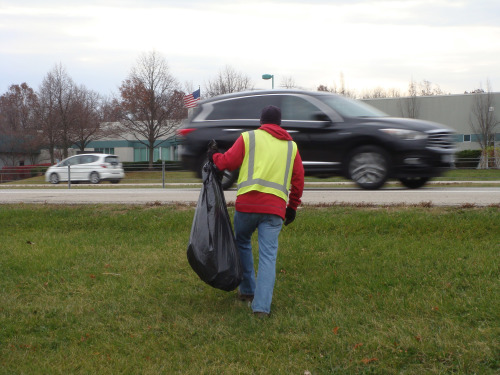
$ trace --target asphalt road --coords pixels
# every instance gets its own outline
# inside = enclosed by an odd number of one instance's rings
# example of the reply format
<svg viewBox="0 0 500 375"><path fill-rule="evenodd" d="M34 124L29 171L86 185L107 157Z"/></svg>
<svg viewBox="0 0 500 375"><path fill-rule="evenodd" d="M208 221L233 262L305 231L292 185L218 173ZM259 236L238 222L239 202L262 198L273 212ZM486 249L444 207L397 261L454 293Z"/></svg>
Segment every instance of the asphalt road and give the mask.
<svg viewBox="0 0 500 375"><path fill-rule="evenodd" d="M375 191L371 191L349 188L319 189L309 189L304 192L302 200L304 204L351 204L394 205L405 204L412 205L427 204L435 206L451 206L474 205L479 206L500 205L500 187L470 187L462 188L454 187L429 187L413 190L398 188L387 188ZM149 188L120 188L64 189L60 188L30 189L0 189L0 204L19 203L64 204L84 204L107 203L136 204L152 204L185 203L196 204L201 188L192 188L175 189ZM236 195L236 190L225 191L227 203L234 202Z"/></svg>

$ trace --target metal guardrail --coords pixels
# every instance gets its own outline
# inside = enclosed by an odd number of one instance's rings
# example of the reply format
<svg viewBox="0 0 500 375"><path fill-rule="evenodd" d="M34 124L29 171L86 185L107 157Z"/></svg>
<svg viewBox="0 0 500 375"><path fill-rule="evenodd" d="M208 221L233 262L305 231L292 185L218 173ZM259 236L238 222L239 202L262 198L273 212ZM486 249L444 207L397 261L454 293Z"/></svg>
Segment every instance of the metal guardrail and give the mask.
<svg viewBox="0 0 500 375"><path fill-rule="evenodd" d="M44 165L9 166L5 166L0 169L0 183L21 180L27 179L32 177L43 176L48 168L52 165L46 164ZM152 168L150 168L149 163L122 163L122 166L125 172L144 172L149 173L160 172L165 173L165 171L181 171L180 162L173 163L165 162L154 162ZM81 168L87 169L87 166L79 165L68 166L68 173L70 173Z"/></svg>
<svg viewBox="0 0 500 375"><path fill-rule="evenodd" d="M456 158L454 163L455 165L455 169L478 169L479 165L481 161L481 158ZM498 160L494 157L489 157L488 159L488 163L489 169L498 169L495 163L498 163Z"/></svg>
<svg viewBox="0 0 500 375"><path fill-rule="evenodd" d="M200 179L196 177L194 172L183 170L181 166L180 162L174 163L167 163L163 161L162 163L154 163L152 167L150 167L149 163L129 163L131 164L124 163L125 177L127 183L156 184L161 183L164 188L166 183L186 184L197 183L201 183ZM178 172L184 172L184 175L191 175L191 177L186 176L180 177ZM172 178L172 174L177 174L173 179ZM136 178L131 177L131 175L136 175Z"/></svg>
<svg viewBox="0 0 500 375"><path fill-rule="evenodd" d="M127 168L123 168L126 176L127 172L127 169L132 169L134 173L147 173L155 175L152 180L154 183L158 183L158 174L162 173L161 174L161 179L162 187L165 188L166 180L166 172L167 170L165 161L162 161L161 166L158 166L159 163L155 163L150 169L149 163L141 164L134 163L132 167ZM68 165L68 180L67 178L68 189L71 189L71 185L77 181L72 181L71 176L72 169L74 174L78 168L84 169L88 169L88 167L81 167L80 165L76 165L72 166ZM148 180L141 178L136 180L143 182L143 183Z"/></svg>

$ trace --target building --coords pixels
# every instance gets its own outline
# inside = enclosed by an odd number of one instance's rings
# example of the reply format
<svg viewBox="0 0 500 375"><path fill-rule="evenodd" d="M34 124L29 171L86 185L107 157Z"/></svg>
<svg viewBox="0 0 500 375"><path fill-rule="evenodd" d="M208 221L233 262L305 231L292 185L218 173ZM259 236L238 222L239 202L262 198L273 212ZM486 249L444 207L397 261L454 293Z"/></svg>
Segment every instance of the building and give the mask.
<svg viewBox="0 0 500 375"><path fill-rule="evenodd" d="M149 151L146 145L134 139L126 139L108 138L90 142L85 149L86 152L94 152L114 154L118 156L122 162L149 162ZM175 161L179 160L178 151L180 140L175 136L166 139L158 140L155 145L153 161L163 160L168 161Z"/></svg>
<svg viewBox="0 0 500 375"><path fill-rule="evenodd" d="M149 162L149 151L145 144L146 141L142 142L138 141L133 134L122 134L119 136L102 138L98 140L92 141L85 147L84 152L90 152L114 154L118 156L122 162ZM171 161L178 161L179 157L178 153L180 141L175 134L175 130L173 130L174 135L157 140L154 151L153 162L160 160ZM72 156L80 153L79 148L75 145L68 151L68 156ZM50 157L48 152L42 152L40 162L50 162ZM114 125L111 122L111 127Z"/></svg>
<svg viewBox="0 0 500 375"><path fill-rule="evenodd" d="M40 158L40 150L38 144L31 142L29 138L21 138L17 136L2 134L0 137L0 169L5 166L21 166L35 164Z"/></svg>
<svg viewBox="0 0 500 375"><path fill-rule="evenodd" d="M479 134L473 134L470 125L471 114L475 99L475 94L463 94L461 95L425 96L398 98L367 99L362 101L392 116L399 117L410 117L407 111L412 111L416 114L415 118L440 123L456 131L457 150L474 149L480 149L478 141ZM500 122L500 93L491 93L493 101L493 105L488 109L497 113L496 118ZM500 125L495 128L495 145L500 146Z"/></svg>

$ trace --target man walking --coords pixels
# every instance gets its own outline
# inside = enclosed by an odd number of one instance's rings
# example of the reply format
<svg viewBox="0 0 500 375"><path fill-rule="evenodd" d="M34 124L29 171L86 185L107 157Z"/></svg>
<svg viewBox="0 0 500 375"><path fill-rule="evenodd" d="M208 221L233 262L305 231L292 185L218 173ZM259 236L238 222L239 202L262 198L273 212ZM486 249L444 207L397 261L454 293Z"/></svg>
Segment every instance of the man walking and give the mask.
<svg viewBox="0 0 500 375"><path fill-rule="evenodd" d="M251 301L254 314L260 317L267 317L270 313L276 274L276 262L278 247L278 237L283 224L287 225L294 221L297 207L301 202L304 183L304 171L301 158L296 145L286 130L281 127L281 110L274 106L268 106L262 110L259 129L243 133L228 151L223 154L219 153L216 146L209 147L208 154L219 170L233 170L240 168L235 206L234 229L243 269L243 279L239 287L238 296L241 300ZM252 233L258 231L259 258L257 278L255 274L251 242Z"/></svg>

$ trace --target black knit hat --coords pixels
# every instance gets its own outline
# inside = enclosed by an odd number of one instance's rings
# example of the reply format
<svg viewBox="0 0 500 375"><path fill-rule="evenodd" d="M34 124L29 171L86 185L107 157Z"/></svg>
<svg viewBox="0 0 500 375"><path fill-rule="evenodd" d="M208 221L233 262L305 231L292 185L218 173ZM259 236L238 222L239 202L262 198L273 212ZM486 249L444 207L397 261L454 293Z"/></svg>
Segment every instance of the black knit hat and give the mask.
<svg viewBox="0 0 500 375"><path fill-rule="evenodd" d="M281 125L281 111L278 107L270 105L262 109L260 121L261 124L272 124Z"/></svg>

